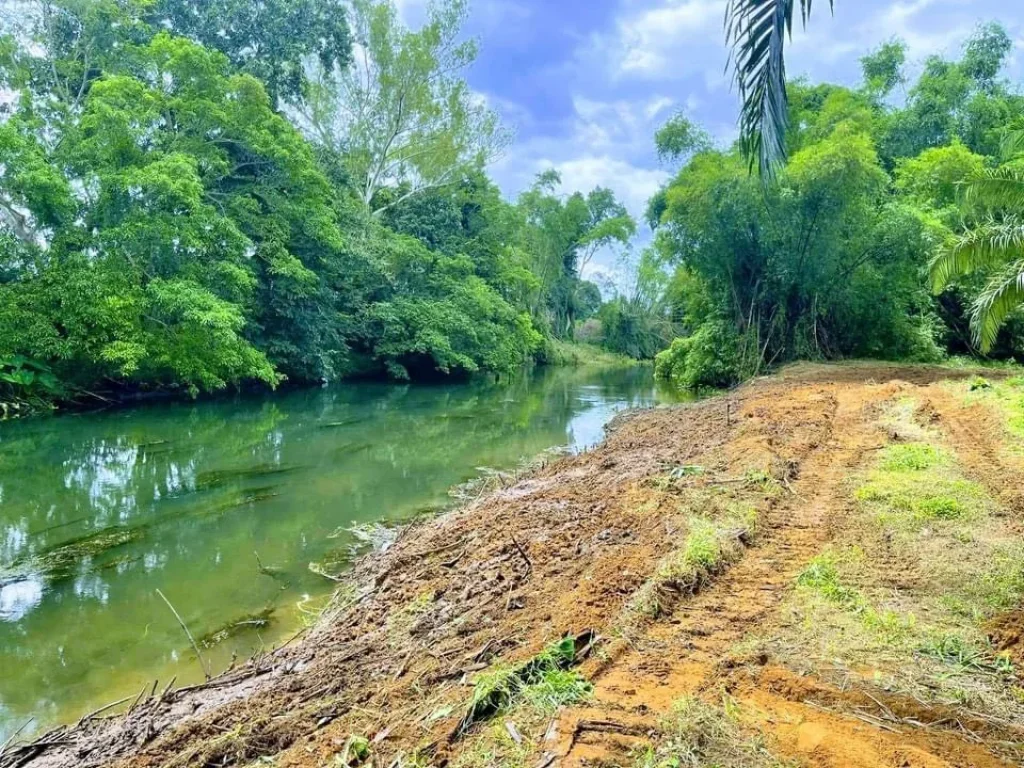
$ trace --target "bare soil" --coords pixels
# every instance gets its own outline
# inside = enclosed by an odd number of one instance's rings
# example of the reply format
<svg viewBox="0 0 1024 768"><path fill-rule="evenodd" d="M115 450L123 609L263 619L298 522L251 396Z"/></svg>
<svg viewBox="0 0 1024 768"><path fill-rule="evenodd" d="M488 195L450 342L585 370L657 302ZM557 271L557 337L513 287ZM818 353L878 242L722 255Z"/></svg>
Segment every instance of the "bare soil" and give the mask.
<svg viewBox="0 0 1024 768"><path fill-rule="evenodd" d="M869 678L840 680L745 647L745 640L789 632L782 607L802 569L841 531L850 508L849 480L897 437L878 426L878 413L884 405L908 394L924 404L920 416L941 426L966 472L988 490L1011 522L1023 517L1021 462L1005 450L1003 429L989 408L962 403L943 382L966 375L938 368L861 364L837 366L797 365L728 394L690 405L636 412L617 419L603 445L582 455L559 459L453 513L411 526L389 550L363 560L318 625L296 641L199 686L146 696L127 714L106 718L104 712L1 755L0 766L228 766L266 761L284 767L336 765L354 733L369 737L375 766L466 764L475 729L461 730L475 674L499 664L522 663L559 637L598 635L577 670L595 686L591 700L560 712L524 761L527 766L630 765L675 701L686 695L719 699L725 691L781 760L804 766L999 766L1016 764L1014 746L1024 743L1024 724L880 689ZM631 597L656 574L661 561L680 546L680 499L697 500L714 491L758 510L761 530L739 559L693 593L676 594L658 617L638 620L625 613ZM1022 657L1020 611L995 618L988 628L995 646ZM678 488L674 468L700 468ZM773 486L748 481L754 472L772 478ZM896 563L886 578L903 579Z"/></svg>

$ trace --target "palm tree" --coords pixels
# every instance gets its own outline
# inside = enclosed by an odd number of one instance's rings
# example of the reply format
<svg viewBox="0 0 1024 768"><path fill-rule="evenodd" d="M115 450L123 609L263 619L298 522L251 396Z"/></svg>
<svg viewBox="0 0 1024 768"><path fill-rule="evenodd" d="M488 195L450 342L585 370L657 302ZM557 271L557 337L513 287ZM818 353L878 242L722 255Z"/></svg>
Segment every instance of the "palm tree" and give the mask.
<svg viewBox="0 0 1024 768"><path fill-rule="evenodd" d="M741 144L753 167L756 158L762 177L770 178L779 164L785 159L785 137L788 115L784 53L785 38L792 33L794 11L799 4L802 23L806 26L813 0L728 0L726 11L726 40L732 48L731 62L742 103L740 122ZM831 9L835 0L828 0Z"/></svg>
<svg viewBox="0 0 1024 768"><path fill-rule="evenodd" d="M1007 131L1003 146L1003 158L1017 161L984 171L964 184L963 202L976 205L984 214L984 220L957 237L938 254L931 267L933 289L940 293L955 278L980 270L990 273L982 291L974 301L971 312L971 323L976 343L982 352L988 352L995 342L1002 324L1012 312L1024 302L1024 163L1024 128Z"/></svg>

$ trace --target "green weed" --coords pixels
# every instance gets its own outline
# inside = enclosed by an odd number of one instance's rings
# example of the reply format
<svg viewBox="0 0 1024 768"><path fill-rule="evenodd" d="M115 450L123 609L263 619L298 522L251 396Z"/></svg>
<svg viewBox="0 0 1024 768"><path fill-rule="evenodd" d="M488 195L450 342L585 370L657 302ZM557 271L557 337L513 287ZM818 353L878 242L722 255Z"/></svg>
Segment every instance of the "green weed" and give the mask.
<svg viewBox="0 0 1024 768"><path fill-rule="evenodd" d="M661 721L658 743L635 753L634 768L780 768L784 765L767 748L763 738L745 734L738 719L738 707L731 699L725 698L721 707L712 705L693 697L687 697L675 703L671 714Z"/></svg>
<svg viewBox="0 0 1024 768"><path fill-rule="evenodd" d="M929 522L965 519L976 516L985 510L985 491L976 483L961 479L952 480L919 470L883 471L872 472L867 481L854 492L855 499L874 511L878 524L907 529L916 529Z"/></svg>
<svg viewBox="0 0 1024 768"><path fill-rule="evenodd" d="M549 645L534 658L519 666L499 666L478 675L474 682L474 687L467 713L459 727L460 732L464 732L472 725L523 704L550 713L563 706L582 700L591 694L592 685L576 673L569 670L576 656L575 638L568 637Z"/></svg>
<svg viewBox="0 0 1024 768"><path fill-rule="evenodd" d="M728 561L735 558L740 550L739 541L753 534L757 519L757 510L750 506L730 505L730 511L720 520L714 521L702 516L693 516L688 519L688 534L681 548L670 554L661 564L652 578L639 589L627 608L628 611L655 619L663 613L665 600L677 595L694 592L712 575L723 568Z"/></svg>
<svg viewBox="0 0 1024 768"><path fill-rule="evenodd" d="M992 673L1012 679L1015 674L1014 664L1008 654L992 654L990 648L983 648L958 634L945 632L932 635L918 648L919 652L965 671L979 671Z"/></svg>
<svg viewBox="0 0 1024 768"><path fill-rule="evenodd" d="M863 599L857 591L841 583L839 572L835 558L831 553L824 553L814 558L811 562L798 576L797 582L799 586L814 590L831 602L846 606L857 606L863 604Z"/></svg>
<svg viewBox="0 0 1024 768"><path fill-rule="evenodd" d="M889 472L907 472L922 471L945 463L946 459L944 453L932 445L925 443L916 442L889 446L883 451L879 469Z"/></svg>

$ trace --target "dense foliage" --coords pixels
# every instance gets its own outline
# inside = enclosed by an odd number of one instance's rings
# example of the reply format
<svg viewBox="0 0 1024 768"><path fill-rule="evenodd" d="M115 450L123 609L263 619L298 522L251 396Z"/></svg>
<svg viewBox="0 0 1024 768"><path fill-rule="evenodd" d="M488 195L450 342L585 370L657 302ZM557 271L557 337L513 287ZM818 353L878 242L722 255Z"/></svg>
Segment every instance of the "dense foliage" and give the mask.
<svg viewBox="0 0 1024 768"><path fill-rule="evenodd" d="M674 301L685 332L657 359L658 374L689 386L721 386L757 372L769 364L796 359L832 359L852 356L936 361L949 352L1018 351L1018 325L1011 322L999 336L1000 323L1015 314L1023 296L1019 219L1023 185L1013 129L1024 117L1024 98L998 76L1012 45L1000 25L985 25L969 40L959 61L929 57L915 83L907 82L904 44L894 40L863 59L864 84L858 89L791 81L788 88L786 162L768 178L751 175L743 148L696 150L668 186L652 202L648 216L657 227L656 248L677 273ZM966 273L989 269L988 277L959 278Z"/></svg>
<svg viewBox="0 0 1024 768"><path fill-rule="evenodd" d="M741 80L747 102L741 142L723 148L683 114L675 114L654 136L659 158L675 175L649 202L646 218L655 239L633 260L636 221L608 188L564 194L557 172L544 172L516 200L505 199L486 174L487 164L508 146L511 135L465 82L478 45L461 35L468 0L432 4L420 29L405 28L393 0L271 0L257 5L237 0L24 0L0 24L0 402L45 402L90 392L119 395L149 388L196 394L231 387L329 381L362 374L403 378L510 370L533 360L556 362L580 358L565 342L580 341L637 359L657 358L656 373L688 387L724 386L783 361L861 356L935 361L952 352L1024 357L1024 258L1024 97L1001 76L1013 42L998 23L979 27L956 61L932 56L909 78L904 44L894 39L863 58L863 82L857 89L797 81L774 93L778 70ZM595 257L618 252L630 276L600 288L585 278ZM778 129L755 147L757 125ZM752 156L761 156L764 174L750 173ZM760 0L730 9L783 6ZM745 32L736 28L731 40L742 49Z"/></svg>
<svg viewBox="0 0 1024 768"><path fill-rule="evenodd" d="M1 399L31 396L44 383L54 392L180 389L195 393L251 383L318 382L356 374L419 375L512 369L545 352L545 338L572 336L575 320L595 314L601 295L579 275L596 248L631 237L634 224L607 189L561 197L550 173L514 204L503 199L483 169L509 139L494 115L471 96L462 74L476 56L475 42L458 42L466 2L454 0L434 6L426 25L414 32L403 27L391 0L345 3L274 0L256 5L235 0L31 0L0 20L0 85L8 91L0 116L0 361L4 364Z"/></svg>

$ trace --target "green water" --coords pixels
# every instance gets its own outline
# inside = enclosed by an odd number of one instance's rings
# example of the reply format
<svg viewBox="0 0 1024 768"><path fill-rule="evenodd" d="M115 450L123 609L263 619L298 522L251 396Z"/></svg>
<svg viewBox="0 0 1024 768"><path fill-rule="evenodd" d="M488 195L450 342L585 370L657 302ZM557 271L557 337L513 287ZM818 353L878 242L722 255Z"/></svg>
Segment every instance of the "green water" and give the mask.
<svg viewBox="0 0 1024 768"><path fill-rule="evenodd" d="M180 627L156 590L164 592L198 639L238 625L204 642L203 655L215 671L288 637L326 601L334 584L310 570L309 563L329 561L332 573L368 547L365 524L399 521L451 502L450 487L480 475L483 468L508 468L553 446L586 447L602 439L604 424L617 409L663 402L672 395L656 390L649 368L614 371L579 369L542 370L508 383L479 382L444 386L350 385L250 399L159 405L0 424L0 742L32 716L27 733L78 717L92 709L176 676L179 685L202 679L202 670Z"/></svg>

